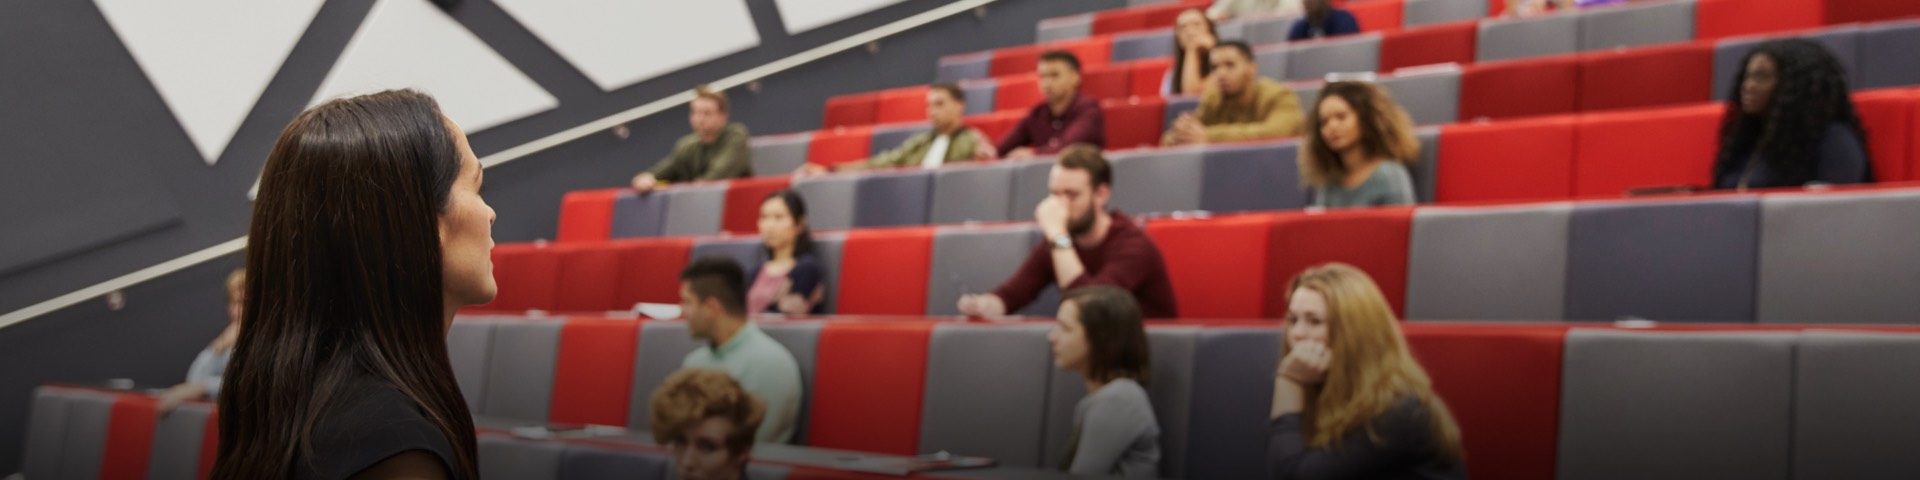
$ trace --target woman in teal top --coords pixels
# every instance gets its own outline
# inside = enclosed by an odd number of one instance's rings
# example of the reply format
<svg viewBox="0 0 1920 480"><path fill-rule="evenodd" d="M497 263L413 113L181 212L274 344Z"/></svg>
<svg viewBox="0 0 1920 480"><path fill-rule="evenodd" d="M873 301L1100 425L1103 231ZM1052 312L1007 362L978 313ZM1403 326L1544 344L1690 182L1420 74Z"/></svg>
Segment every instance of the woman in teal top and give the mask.
<svg viewBox="0 0 1920 480"><path fill-rule="evenodd" d="M1410 117L1385 90L1371 83L1355 82L1332 82L1324 87L1308 119L1308 132L1298 153L1298 164L1303 185L1312 193L1311 206L1326 208L1341 208L1414 204L1416 200L1410 173L1405 166L1417 158L1420 146L1414 135Z"/></svg>

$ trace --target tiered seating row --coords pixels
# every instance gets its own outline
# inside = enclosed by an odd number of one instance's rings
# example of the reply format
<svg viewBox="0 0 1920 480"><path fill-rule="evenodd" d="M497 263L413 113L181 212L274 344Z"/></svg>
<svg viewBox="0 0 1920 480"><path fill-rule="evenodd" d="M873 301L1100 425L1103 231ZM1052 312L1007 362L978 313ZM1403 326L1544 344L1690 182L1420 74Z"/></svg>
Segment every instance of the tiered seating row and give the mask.
<svg viewBox="0 0 1920 480"><path fill-rule="evenodd" d="M1920 390L1896 380L1920 357L1920 337L1911 329L1851 327L1844 331L1788 326L1671 325L1650 330L1534 324L1409 323L1406 337L1461 427L1473 479L1696 478L1854 478L1900 475L1920 426L1906 410L1920 399ZM994 457L1004 465L1042 468L1060 463L1070 433L1073 405L1086 393L1079 377L1051 369L1045 324L995 324L838 320L769 323L763 326L797 355L807 380L802 443L814 447L906 454L939 451ZM454 364L477 414L544 422L623 425L644 433L646 396L694 348L683 323L572 319L462 318L453 324ZM1197 322L1148 326L1154 373L1148 388L1162 432L1163 476L1182 478L1246 478L1264 471L1265 420L1282 331L1271 323ZM156 420L151 397L47 386L36 393L26 472L30 478L95 478L192 478L212 463L203 453L212 437L203 404ZM642 448L593 448L593 442L533 443L489 433L482 436L482 467L501 478L607 478L611 475L640 475L663 467L657 452ZM605 375L631 376L616 389L561 378ZM587 335L617 338L634 349L578 340ZM836 474L790 469L786 478L825 478ZM760 465L755 473L781 474L780 465ZM581 407L581 398L601 396L592 407Z"/></svg>

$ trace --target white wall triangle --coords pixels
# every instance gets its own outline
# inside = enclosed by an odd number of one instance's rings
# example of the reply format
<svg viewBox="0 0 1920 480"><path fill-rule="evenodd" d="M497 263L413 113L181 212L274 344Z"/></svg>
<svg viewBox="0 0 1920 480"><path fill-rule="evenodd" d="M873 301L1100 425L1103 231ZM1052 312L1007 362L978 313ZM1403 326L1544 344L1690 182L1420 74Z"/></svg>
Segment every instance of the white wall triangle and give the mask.
<svg viewBox="0 0 1920 480"><path fill-rule="evenodd" d="M444 112L470 134L558 106L558 100L455 20L425 0L379 0L333 67L310 104L318 104L334 98L397 88L415 88L435 96Z"/></svg>
<svg viewBox="0 0 1920 480"><path fill-rule="evenodd" d="M497 4L584 74L603 90L610 91L756 46L761 42L745 0L494 0Z"/></svg>

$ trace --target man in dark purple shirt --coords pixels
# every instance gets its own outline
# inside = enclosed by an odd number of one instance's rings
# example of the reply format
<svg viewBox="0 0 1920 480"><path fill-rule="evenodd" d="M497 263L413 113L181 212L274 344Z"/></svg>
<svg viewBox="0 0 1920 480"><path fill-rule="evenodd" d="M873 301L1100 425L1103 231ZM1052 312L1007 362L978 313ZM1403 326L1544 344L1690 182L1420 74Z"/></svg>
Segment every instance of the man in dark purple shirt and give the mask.
<svg viewBox="0 0 1920 480"><path fill-rule="evenodd" d="M1027 116L998 143L998 151L1003 158L1016 159L1055 153L1073 144L1084 143L1104 148L1104 127L1103 114L1098 100L1079 93L1080 79L1080 62L1073 54L1063 51L1050 51L1042 54L1038 62L1038 84L1045 98L1044 102L1032 108Z"/></svg>
<svg viewBox="0 0 1920 480"><path fill-rule="evenodd" d="M1096 147L1081 145L1064 150L1049 176L1049 196L1036 207L1035 217L1045 237L1012 276L991 293L962 296L957 304L961 313L971 316L997 317L1018 310L1030 303L1048 285L1059 285L1062 292L1085 286L1110 285L1132 293L1146 318L1178 318L1172 285L1161 253L1146 232L1121 212L1107 210L1111 193L1111 169Z"/></svg>

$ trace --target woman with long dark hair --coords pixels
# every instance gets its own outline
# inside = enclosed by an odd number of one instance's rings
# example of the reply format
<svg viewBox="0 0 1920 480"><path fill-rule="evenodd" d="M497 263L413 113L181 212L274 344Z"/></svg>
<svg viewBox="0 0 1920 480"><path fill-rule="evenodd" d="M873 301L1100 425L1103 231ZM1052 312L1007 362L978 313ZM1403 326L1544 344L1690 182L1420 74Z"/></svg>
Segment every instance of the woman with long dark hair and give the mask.
<svg viewBox="0 0 1920 480"><path fill-rule="evenodd" d="M1713 172L1714 188L1727 189L1794 187L1814 183L1841 184L1873 182L1873 175L1866 146L1865 132L1851 99L1846 73L1837 59L1820 44L1800 38L1768 41L1755 47L1744 59L1734 79L1735 91L1731 93L1720 133L1720 145Z"/></svg>
<svg viewBox="0 0 1920 480"><path fill-rule="evenodd" d="M1076 475L1136 478L1159 478L1160 463L1159 426L1145 387L1151 377L1151 355L1138 302L1125 290L1109 285L1075 288L1064 295L1057 314L1057 323L1047 336L1056 368L1081 375L1089 392L1075 405L1074 430L1061 469Z"/></svg>
<svg viewBox="0 0 1920 480"><path fill-rule="evenodd" d="M274 478L319 479L370 478L476 479L475 433L469 409L453 377L445 335L457 308L490 301L496 291L490 264L492 210L478 195L483 173L460 128L444 116L431 96L408 89L330 101L301 113L287 126L269 153L251 223L248 249L244 323L219 399L219 447L212 478L228 480Z"/></svg>
<svg viewBox="0 0 1920 480"><path fill-rule="evenodd" d="M761 206L758 227L767 260L749 275L748 313L779 313L796 316L819 313L825 291L824 272L814 251L815 247L807 221L807 209L804 199L793 190L782 190L768 195Z"/></svg>
<svg viewBox="0 0 1920 480"><path fill-rule="evenodd" d="M1209 52L1219 41L1215 23L1199 9L1188 9L1179 14L1174 31L1174 54L1172 66L1163 81L1162 95L1197 95L1203 93L1212 70L1209 60Z"/></svg>

